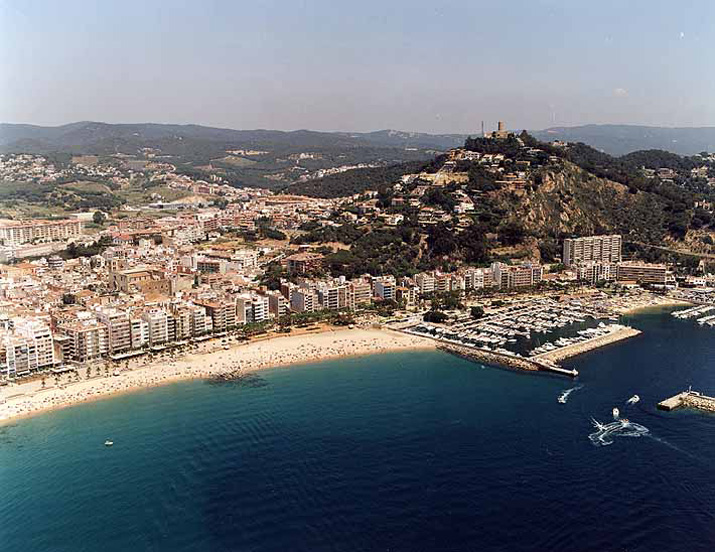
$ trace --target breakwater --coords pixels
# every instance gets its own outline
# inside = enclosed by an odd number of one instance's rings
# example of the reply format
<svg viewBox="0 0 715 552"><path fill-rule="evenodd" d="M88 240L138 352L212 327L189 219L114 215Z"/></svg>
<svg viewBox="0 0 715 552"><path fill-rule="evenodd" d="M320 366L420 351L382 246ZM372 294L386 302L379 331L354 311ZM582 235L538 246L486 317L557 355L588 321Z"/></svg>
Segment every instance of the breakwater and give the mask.
<svg viewBox="0 0 715 552"><path fill-rule="evenodd" d="M534 359L529 359L482 349L466 347L457 345L440 343L437 347L438 349L471 361L494 365L511 369L529 371L533 372L540 371L546 371L574 377L578 375L577 370L569 370L546 361Z"/></svg>
<svg viewBox="0 0 715 552"><path fill-rule="evenodd" d="M671 411L683 407L687 407L715 413L715 397L707 396L695 391L688 390L664 400L658 403L657 407L662 410Z"/></svg>
<svg viewBox="0 0 715 552"><path fill-rule="evenodd" d="M607 334L584 341L576 343L551 351L534 356L531 360L547 361L545 362L556 363L561 361L607 345L613 343L634 337L642 333L641 331L631 327L623 326Z"/></svg>

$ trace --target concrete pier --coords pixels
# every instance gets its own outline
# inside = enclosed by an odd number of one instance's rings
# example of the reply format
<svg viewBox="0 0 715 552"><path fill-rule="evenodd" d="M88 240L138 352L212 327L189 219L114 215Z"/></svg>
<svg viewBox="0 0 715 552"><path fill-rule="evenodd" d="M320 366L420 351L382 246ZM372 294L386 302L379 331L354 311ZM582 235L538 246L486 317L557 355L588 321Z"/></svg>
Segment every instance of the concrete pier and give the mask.
<svg viewBox="0 0 715 552"><path fill-rule="evenodd" d="M462 346L451 344L440 343L437 347L438 349L472 361L500 366L508 368L529 371L546 371L572 377L578 376L578 371L566 369L551 363L531 358L532 359L523 358L512 355L508 355L482 349Z"/></svg>
<svg viewBox="0 0 715 552"><path fill-rule="evenodd" d="M658 403L657 408L661 410L670 411L674 410L682 406L682 401L687 392L683 392L676 395L672 397L666 399Z"/></svg>
<svg viewBox="0 0 715 552"><path fill-rule="evenodd" d="M715 412L715 397L706 396L696 391L688 390L662 401L657 405L658 409L670 411L683 407L688 407L710 412Z"/></svg>

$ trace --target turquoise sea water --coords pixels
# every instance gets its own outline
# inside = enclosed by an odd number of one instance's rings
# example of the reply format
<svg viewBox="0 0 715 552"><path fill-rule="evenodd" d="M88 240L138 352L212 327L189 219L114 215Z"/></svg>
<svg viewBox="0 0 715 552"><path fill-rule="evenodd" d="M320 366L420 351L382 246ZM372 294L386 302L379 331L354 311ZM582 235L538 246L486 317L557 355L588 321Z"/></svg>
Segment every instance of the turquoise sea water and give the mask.
<svg viewBox="0 0 715 552"><path fill-rule="evenodd" d="M654 403L688 386L715 394L715 330L672 318L662 309L638 316L630 322L646 331L643 336L573 359L581 374L577 382L554 376L522 374L478 365L438 352L397 353L270 370L242 385L185 382L56 411L0 427L0 551L139 550L203 551L428 550L599 550L715 550L715 417L691 412L661 413ZM641 438L615 436L610 446L595 446L587 437L594 432L590 417L609 423L613 406L650 432ZM582 384L563 406L555 401L562 390ZM637 392L642 402L628 407L623 402ZM116 443L109 449L102 445L108 437Z"/></svg>

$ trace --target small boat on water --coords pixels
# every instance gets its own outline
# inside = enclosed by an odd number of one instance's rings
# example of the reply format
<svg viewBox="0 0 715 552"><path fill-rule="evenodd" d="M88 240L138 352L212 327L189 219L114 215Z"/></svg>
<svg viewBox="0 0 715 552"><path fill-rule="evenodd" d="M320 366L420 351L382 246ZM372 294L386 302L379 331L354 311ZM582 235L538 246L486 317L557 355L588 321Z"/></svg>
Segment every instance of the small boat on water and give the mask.
<svg viewBox="0 0 715 552"><path fill-rule="evenodd" d="M636 394L637 395L634 395L625 402L629 405L637 404L636 403L640 401L640 397Z"/></svg>
<svg viewBox="0 0 715 552"><path fill-rule="evenodd" d="M105 440L104 444L106 447L110 447L114 445L113 441L109 440Z"/></svg>
<svg viewBox="0 0 715 552"><path fill-rule="evenodd" d="M618 408L614 407L612 411L612 414L614 419L618 419L620 415L620 412Z"/></svg>

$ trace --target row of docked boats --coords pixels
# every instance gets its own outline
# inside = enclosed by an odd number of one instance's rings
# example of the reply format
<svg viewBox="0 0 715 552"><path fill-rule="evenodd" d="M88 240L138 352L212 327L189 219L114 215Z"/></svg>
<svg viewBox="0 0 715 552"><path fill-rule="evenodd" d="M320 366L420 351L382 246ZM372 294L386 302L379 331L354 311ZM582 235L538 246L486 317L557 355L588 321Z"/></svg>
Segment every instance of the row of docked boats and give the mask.
<svg viewBox="0 0 715 552"><path fill-rule="evenodd" d="M488 315L480 319L463 321L453 325L451 329L457 334L460 339L474 339L483 343L503 345L507 343L515 343L519 337L530 339L533 335L547 333L577 323L582 323L595 316L578 305L570 303L560 303L548 298L542 298L510 306Z"/></svg>
<svg viewBox="0 0 715 552"><path fill-rule="evenodd" d="M427 336L449 343L486 350L518 357L523 356L509 348L514 344L521 338L525 341L530 339L536 334L544 334L592 319L596 319L596 314L590 310L575 302L563 303L547 298L540 298L504 307L477 320L464 319L450 326L435 325L427 323L420 323L405 330L416 335ZM578 336L573 338L561 337L553 343L547 342L528 354L535 355L588 339L603 331L605 324L601 323L599 327L580 330Z"/></svg>
<svg viewBox="0 0 715 552"><path fill-rule="evenodd" d="M715 326L715 306L711 305L701 305L678 311L674 311L671 315L676 318L683 320L687 320L695 318L700 326L707 325L711 327Z"/></svg>
<svg viewBox="0 0 715 552"><path fill-rule="evenodd" d="M578 331L576 336L570 337L561 337L553 342L547 342L533 349L529 352L529 356L534 356L546 353L565 347L588 341L588 340L603 336L623 327L621 324L607 324L600 322L597 327L583 329Z"/></svg>
<svg viewBox="0 0 715 552"><path fill-rule="evenodd" d="M682 310L672 312L671 315L676 318L685 320L695 318L699 318L715 310L715 306L711 305L701 305Z"/></svg>

